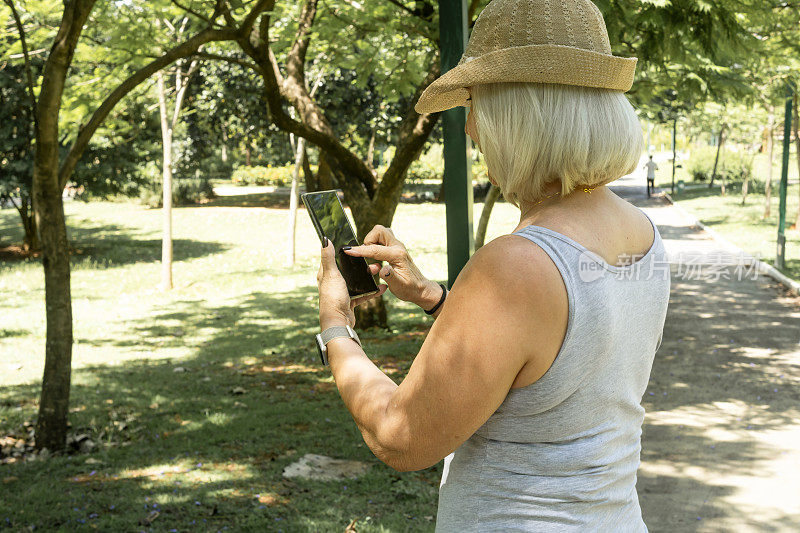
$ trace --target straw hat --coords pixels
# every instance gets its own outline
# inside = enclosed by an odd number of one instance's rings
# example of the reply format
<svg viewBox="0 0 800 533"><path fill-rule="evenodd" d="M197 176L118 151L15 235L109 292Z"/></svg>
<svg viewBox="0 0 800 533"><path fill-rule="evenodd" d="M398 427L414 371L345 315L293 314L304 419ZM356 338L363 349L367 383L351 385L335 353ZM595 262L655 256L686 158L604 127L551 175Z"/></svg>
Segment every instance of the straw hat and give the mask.
<svg viewBox="0 0 800 533"><path fill-rule="evenodd" d="M476 21L466 49L458 64L427 87L414 108L419 113L431 113L465 105L469 95L465 88L482 83L505 82L527 82L550 83L605 88L625 92L631 88L637 59L613 56L604 20L598 8L590 0L493 0L483 10Z"/></svg>

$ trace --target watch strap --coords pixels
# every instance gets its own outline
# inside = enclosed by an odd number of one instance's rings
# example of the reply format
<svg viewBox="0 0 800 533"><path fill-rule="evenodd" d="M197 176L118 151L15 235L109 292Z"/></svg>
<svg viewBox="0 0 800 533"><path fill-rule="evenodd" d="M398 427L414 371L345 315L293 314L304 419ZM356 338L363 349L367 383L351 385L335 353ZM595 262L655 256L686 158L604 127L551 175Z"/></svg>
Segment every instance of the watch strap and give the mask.
<svg viewBox="0 0 800 533"><path fill-rule="evenodd" d="M327 345L329 341L335 338L343 337L352 338L361 346L361 343L355 331L349 326L332 326L323 331L320 335L323 345Z"/></svg>

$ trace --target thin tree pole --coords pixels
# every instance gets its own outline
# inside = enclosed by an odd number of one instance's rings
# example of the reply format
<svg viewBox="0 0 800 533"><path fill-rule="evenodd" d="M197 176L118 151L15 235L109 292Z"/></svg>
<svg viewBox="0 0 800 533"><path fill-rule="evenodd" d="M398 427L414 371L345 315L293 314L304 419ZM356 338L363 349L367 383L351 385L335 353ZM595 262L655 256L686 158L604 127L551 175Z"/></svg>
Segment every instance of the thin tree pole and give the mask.
<svg viewBox="0 0 800 533"><path fill-rule="evenodd" d="M292 180L290 192L289 225L289 253L287 256L286 266L291 267L295 265L296 245L296 224L298 204L299 180L299 173L302 166L306 147L306 138L300 137L295 145L293 141L292 145L295 150L295 162L292 175ZM322 72L320 72L309 95L313 98L322 81ZM290 135L290 142L294 137ZM294 114L292 109L292 115Z"/></svg>
<svg viewBox="0 0 800 533"><path fill-rule="evenodd" d="M768 121L768 136L767 140L768 148L768 170L765 188L765 210L762 219L767 219L770 215L773 172L774 150L774 138L775 120L774 109L771 105Z"/></svg>
<svg viewBox="0 0 800 533"><path fill-rule="evenodd" d="M173 287L172 278L172 261L173 257L172 240L172 219L171 215L172 207L172 133L167 114L166 99L166 92L163 71L158 71L157 76L157 86L162 136L162 150L163 154L162 173L162 255L161 290L169 290Z"/></svg>
<svg viewBox="0 0 800 533"><path fill-rule="evenodd" d="M671 194L675 196L675 180L677 160L677 140L676 136L677 132L677 115L674 119L673 123L672 146L673 150L672 171Z"/></svg>
<svg viewBox="0 0 800 533"><path fill-rule="evenodd" d="M495 203L501 194L501 190L498 186L492 185L491 186L484 201L484 206L481 214L476 232L475 241L475 251L484 245L486 233L488 228L489 219Z"/></svg>

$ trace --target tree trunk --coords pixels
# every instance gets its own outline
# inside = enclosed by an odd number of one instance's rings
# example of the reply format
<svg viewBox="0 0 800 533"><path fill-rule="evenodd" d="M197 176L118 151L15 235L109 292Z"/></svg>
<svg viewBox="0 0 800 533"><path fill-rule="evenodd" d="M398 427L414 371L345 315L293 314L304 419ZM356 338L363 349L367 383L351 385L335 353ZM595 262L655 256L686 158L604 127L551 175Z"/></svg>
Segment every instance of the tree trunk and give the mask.
<svg viewBox="0 0 800 533"><path fill-rule="evenodd" d="M36 140L34 153L33 204L42 242L45 289L46 334L44 374L35 437L37 449L61 450L65 446L70 391L72 344L73 340L69 252L59 173L59 132L58 123L65 80L79 36L95 2L91 0L79 0L65 3L62 19L44 67L37 106Z"/></svg>
<svg viewBox="0 0 800 533"><path fill-rule="evenodd" d="M227 144L228 140L226 124L222 123L222 134L221 155L221 159L222 163L227 163L228 161Z"/></svg>
<svg viewBox="0 0 800 533"><path fill-rule="evenodd" d="M197 60L192 62L184 74L183 69L183 61L179 59L175 73L175 100L171 118L167 114L167 101L163 70L157 72L157 84L161 122L163 149L163 222L162 251L162 273L161 286L162 290L170 290L173 286L172 272L173 254L172 223L173 183L173 139L175 129L179 121L182 104L189 82L198 64ZM178 35L180 37L188 19L186 17Z"/></svg>
<svg viewBox="0 0 800 533"><path fill-rule="evenodd" d="M297 19L295 38L284 60L285 76L270 47L268 19L261 25L259 33L243 33L237 41L248 56L253 59L264 81L264 96L269 108L272 121L278 128L305 138L320 149L320 165L318 181L321 188L327 188L323 181L329 172L333 187L340 186L352 211L361 238L375 224L390 225L409 166L420 153L440 114L417 114L413 106L425 88L440 75L440 62L437 56L432 57L429 71L418 87L405 116L398 127L395 156L379 181L363 159L343 145L321 107L314 100L307 89L305 71L306 55L313 32L312 27L316 18L318 0L306 0ZM382 300L374 299L369 306L359 306L357 313L361 327L385 324L385 310ZM285 110L287 104L298 112L298 119L291 118Z"/></svg>
<svg viewBox="0 0 800 533"><path fill-rule="evenodd" d="M741 204L743 207L746 203L747 196L748 194L749 184L751 177L753 167L756 153L754 149L749 165L749 169L745 175L745 177L742 188L742 200Z"/></svg>
<svg viewBox="0 0 800 533"><path fill-rule="evenodd" d="M36 222L36 218L31 205L29 204L23 217L24 238L23 243L23 250L30 252L38 251L41 247L38 230Z"/></svg>
<svg viewBox="0 0 800 533"><path fill-rule="evenodd" d="M724 141L724 135L725 125L723 125L720 130L718 138L717 148L713 170L709 185L709 188L712 188L715 180L718 168L718 164L720 156L721 148ZM722 193L723 197L725 193L724 188L724 183L723 181Z"/></svg>
<svg viewBox="0 0 800 533"><path fill-rule="evenodd" d="M475 250L476 250L483 246L490 217L493 207L496 201L500 196L501 192L500 188L492 184L486 197L477 229L475 239Z"/></svg>
<svg viewBox="0 0 800 533"><path fill-rule="evenodd" d="M334 188L332 171L322 150L320 149L318 170L316 180L319 190L330 190Z"/></svg>
<svg viewBox="0 0 800 533"><path fill-rule="evenodd" d="M374 328L388 329L388 324L387 311L383 295L360 305L355 308L356 326L362 330Z"/></svg>
<svg viewBox="0 0 800 533"><path fill-rule="evenodd" d="M768 171L765 186L765 210L762 219L767 219L770 215L773 169L774 145L774 138L775 118L774 111L770 109L767 128L768 130L767 146L768 154Z"/></svg>
<svg viewBox="0 0 800 533"><path fill-rule="evenodd" d="M163 218L162 243L162 267L160 288L165 291L173 288L172 273L172 261L173 257L172 238L172 220L171 216L172 204L172 136L173 132L168 119L166 105L166 90L162 70L157 73L157 85L162 134L163 162L162 182L163 202L162 210Z"/></svg>
<svg viewBox="0 0 800 533"><path fill-rule="evenodd" d="M38 418L36 428L36 449L60 450L65 446L70 391L72 344L73 340L69 253L61 190L58 186L57 152L53 151L52 166L47 167L39 156L34 173L34 196L43 249L42 261L45 275L46 329L45 364Z"/></svg>
<svg viewBox="0 0 800 533"><path fill-rule="evenodd" d="M37 230L36 219L34 211L32 198L24 195L20 196L20 205L17 206L16 203L10 195L0 195L0 201L5 197L15 206L20 216L24 232L23 243L23 249L27 252L39 251L40 245L39 235Z"/></svg>
<svg viewBox="0 0 800 533"><path fill-rule="evenodd" d="M372 128L371 135L368 147L366 162L366 164L370 170L374 173L375 172L373 164L374 155L375 133L375 128Z"/></svg>
<svg viewBox="0 0 800 533"><path fill-rule="evenodd" d="M303 169L306 192L315 192L318 190L315 176L311 168L308 156L308 152L307 147L304 147L303 153L302 164Z"/></svg>
<svg viewBox="0 0 800 533"><path fill-rule="evenodd" d="M251 151L250 140L248 139L247 138L245 148L246 162L246 166L251 166Z"/></svg>
<svg viewBox="0 0 800 533"><path fill-rule="evenodd" d="M289 236L289 250L287 266L294 267L295 259L296 223L298 203L298 186L300 169L305 151L305 146L306 140L302 137L298 139L296 151L295 163L292 175L292 180L290 194L290 200L288 232Z"/></svg>
<svg viewBox="0 0 800 533"><path fill-rule="evenodd" d="M269 0L258 0L240 27L234 31L208 28L159 57L120 83L94 112L89 120L80 124L75 139L62 164L59 166L59 131L58 124L65 80L73 59L75 48L85 23L97 0L65 0L62 18L45 63L38 96L33 181L33 205L42 245L45 283L46 336L44 373L35 436L37 449L61 450L65 447L71 374L72 336L72 320L69 253L62 199L62 192L77 163L100 124L119 101L153 74L178 59L192 54L205 42L234 40L240 33L250 33L258 15L271 6Z"/></svg>
<svg viewBox="0 0 800 533"><path fill-rule="evenodd" d="M24 249L31 252L38 251L41 247L36 219L33 213L29 213L26 218L26 223L24 224L25 234L23 244Z"/></svg>
<svg viewBox="0 0 800 533"><path fill-rule="evenodd" d="M388 329L388 315L386 305L382 295L369 301L355 308L356 326L360 329L379 328ZM359 216L351 208L356 225L358 243L362 243L365 236L375 225L380 224L389 227L391 220L391 216L387 222L386 217L371 220L367 217ZM377 275L374 278L378 284L380 279ZM368 263L373 262L368 259Z"/></svg>

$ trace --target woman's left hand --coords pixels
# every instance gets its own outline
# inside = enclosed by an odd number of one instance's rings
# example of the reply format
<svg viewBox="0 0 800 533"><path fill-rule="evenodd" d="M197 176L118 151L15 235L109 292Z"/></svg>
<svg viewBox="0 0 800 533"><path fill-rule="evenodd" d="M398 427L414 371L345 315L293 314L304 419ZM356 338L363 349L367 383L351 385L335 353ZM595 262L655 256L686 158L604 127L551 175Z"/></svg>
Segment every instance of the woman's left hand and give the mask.
<svg viewBox="0 0 800 533"><path fill-rule="evenodd" d="M379 292L372 295L351 299L344 279L338 269L335 259L335 250L331 241L326 238L325 245L322 249L321 262L317 277L319 292L319 310L320 326L323 331L331 326L355 326L355 315L353 309L357 306L381 295L387 290L387 285L379 283Z"/></svg>

